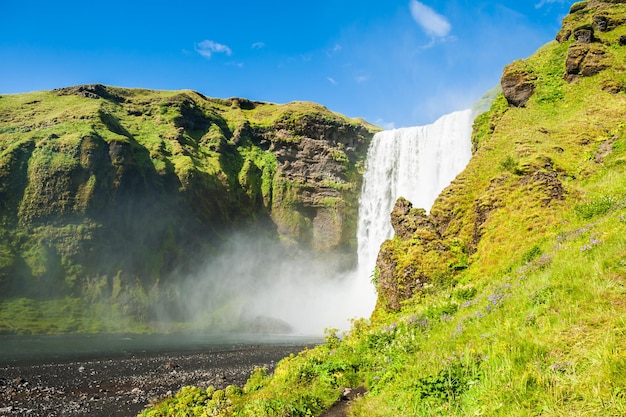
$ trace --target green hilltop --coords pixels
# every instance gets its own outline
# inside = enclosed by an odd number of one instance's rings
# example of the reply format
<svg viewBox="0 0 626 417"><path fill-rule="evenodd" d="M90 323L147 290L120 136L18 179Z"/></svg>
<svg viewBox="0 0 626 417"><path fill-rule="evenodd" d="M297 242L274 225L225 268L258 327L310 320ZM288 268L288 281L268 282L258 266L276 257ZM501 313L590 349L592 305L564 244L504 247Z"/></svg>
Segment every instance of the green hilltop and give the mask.
<svg viewBox="0 0 626 417"><path fill-rule="evenodd" d="M528 58L505 67L502 79L503 93L496 98L490 110L476 119L473 136L474 155L466 170L439 196L429 214L400 198L391 216L396 236L383 244L374 277L380 297L372 319L354 321L351 331L342 336L329 329L325 344L282 360L272 375L258 368L242 389L233 386L220 390L188 387L143 412L142 416L194 415L227 416L315 416L332 406L349 387L365 393L350 402L347 416L626 416L626 2L590 0L573 4L556 39Z"/></svg>

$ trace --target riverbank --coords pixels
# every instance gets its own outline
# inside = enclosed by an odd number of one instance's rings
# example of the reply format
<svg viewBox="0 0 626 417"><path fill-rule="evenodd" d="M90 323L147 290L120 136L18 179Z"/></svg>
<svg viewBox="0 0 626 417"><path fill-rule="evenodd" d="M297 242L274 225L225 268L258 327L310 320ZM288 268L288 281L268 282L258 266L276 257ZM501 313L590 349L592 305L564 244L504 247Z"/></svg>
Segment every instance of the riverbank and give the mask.
<svg viewBox="0 0 626 417"><path fill-rule="evenodd" d="M98 417L103 416L122 417L135 416L149 403L176 392L183 386L192 385L205 388L212 385L220 389L232 384L242 386L255 367L267 367L271 372L279 360L292 353L296 353L308 346L301 344L287 344L263 345L235 345L228 348L223 346L199 352L158 353L153 352L115 358L0 366L0 416L54 416L75 417L83 416Z"/></svg>

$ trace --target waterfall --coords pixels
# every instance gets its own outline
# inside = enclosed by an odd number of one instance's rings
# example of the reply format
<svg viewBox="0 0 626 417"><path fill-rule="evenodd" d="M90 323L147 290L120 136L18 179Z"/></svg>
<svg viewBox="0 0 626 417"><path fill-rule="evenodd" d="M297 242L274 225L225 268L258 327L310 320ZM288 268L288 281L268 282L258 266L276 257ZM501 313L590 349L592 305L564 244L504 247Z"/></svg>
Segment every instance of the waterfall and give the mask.
<svg viewBox="0 0 626 417"><path fill-rule="evenodd" d="M397 129L379 132L375 135L369 148L360 200L357 236L358 240L358 282L371 286L367 279L373 272L379 249L382 243L393 236L393 231L390 221L390 214L397 198L403 197L412 202L414 207L424 208L428 211L441 191L465 168L471 156L471 134L473 115L472 110L464 110L445 115L432 124L424 126ZM368 294L369 309L373 309L375 295Z"/></svg>

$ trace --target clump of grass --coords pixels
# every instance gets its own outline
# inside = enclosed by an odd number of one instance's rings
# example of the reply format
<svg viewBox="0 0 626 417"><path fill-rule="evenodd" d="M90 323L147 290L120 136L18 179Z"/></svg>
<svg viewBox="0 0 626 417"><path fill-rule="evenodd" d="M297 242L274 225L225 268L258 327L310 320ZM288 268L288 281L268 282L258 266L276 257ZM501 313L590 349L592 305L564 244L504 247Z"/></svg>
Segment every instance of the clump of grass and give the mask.
<svg viewBox="0 0 626 417"><path fill-rule="evenodd" d="M610 211L617 203L617 199L612 196L604 195L599 197L578 205L574 207L575 212L580 218L584 220L588 220L598 216L604 215Z"/></svg>

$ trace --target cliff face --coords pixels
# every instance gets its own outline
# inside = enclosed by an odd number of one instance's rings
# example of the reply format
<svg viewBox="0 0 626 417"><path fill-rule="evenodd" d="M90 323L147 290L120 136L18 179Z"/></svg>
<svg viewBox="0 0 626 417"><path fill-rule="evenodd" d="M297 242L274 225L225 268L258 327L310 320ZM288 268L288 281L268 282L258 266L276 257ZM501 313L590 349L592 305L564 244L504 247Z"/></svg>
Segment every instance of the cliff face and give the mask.
<svg viewBox="0 0 626 417"><path fill-rule="evenodd" d="M246 227L272 239L281 239L288 251L309 250L345 269L353 259L361 169L374 128L364 123L348 119L313 103L268 104L239 99L211 99L193 91L165 92L86 85L45 92L0 96L0 292L5 297L97 296L114 297L131 286L141 293L154 292L175 269L180 274L217 249L233 231Z"/></svg>
<svg viewBox="0 0 626 417"><path fill-rule="evenodd" d="M577 205L598 198L598 191L589 186L589 180L610 167L616 170L623 158L615 154L624 140L624 122L626 115L626 1L581 1L573 5L555 41L545 46L530 58L514 62L505 68L501 81L503 94L496 99L490 111L478 117L474 126L473 142L475 154L469 165L438 198L429 214L411 207L409 202L399 201L390 217L396 233L394 239L383 243L377 265L380 309L399 310L403 302L417 296L426 287L438 287L461 280L474 280L504 259L515 259L532 252L534 245L544 240L557 226L568 222L567 217Z"/></svg>

